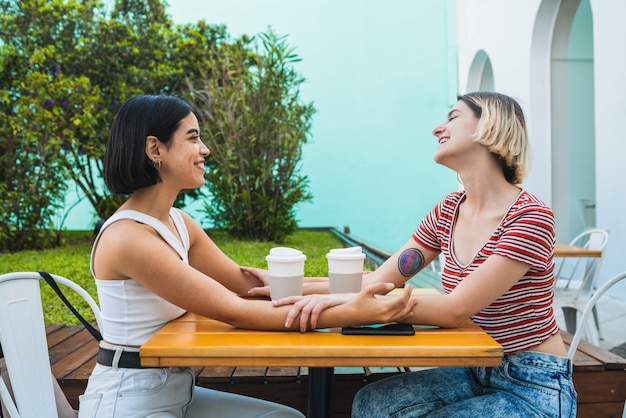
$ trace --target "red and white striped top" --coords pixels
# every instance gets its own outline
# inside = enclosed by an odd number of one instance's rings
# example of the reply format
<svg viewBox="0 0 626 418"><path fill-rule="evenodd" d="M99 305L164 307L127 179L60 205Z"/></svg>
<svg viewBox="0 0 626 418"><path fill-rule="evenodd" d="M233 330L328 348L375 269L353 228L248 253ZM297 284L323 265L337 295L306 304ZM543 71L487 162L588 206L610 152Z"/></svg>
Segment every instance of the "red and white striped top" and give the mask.
<svg viewBox="0 0 626 418"><path fill-rule="evenodd" d="M461 281L484 262L492 254L497 254L528 264L531 268L516 284L491 304L471 318L499 343L503 346L506 355L537 346L560 331L553 313L554 251L555 236L554 229L554 216L552 210L534 196L522 190L489 239L468 265L461 265L450 251L453 230L457 217L458 207L465 198L465 192L455 192L450 194L428 213L413 235L413 239L420 244L435 251L440 251L446 256L442 277L443 290L447 293L451 293Z"/></svg>

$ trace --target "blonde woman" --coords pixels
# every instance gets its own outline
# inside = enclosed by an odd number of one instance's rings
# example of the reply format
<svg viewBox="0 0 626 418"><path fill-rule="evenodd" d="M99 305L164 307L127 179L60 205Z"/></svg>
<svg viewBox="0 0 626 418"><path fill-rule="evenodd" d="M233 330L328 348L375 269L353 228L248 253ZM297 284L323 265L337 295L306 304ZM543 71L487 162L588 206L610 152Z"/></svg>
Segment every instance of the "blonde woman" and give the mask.
<svg viewBox="0 0 626 418"><path fill-rule="evenodd" d="M443 295L419 297L409 322L455 328L469 317L502 345L505 353L502 366L469 368L437 368L397 376L365 386L354 398L353 417L574 417L576 413L576 395L572 381L572 365L568 359L553 312L553 273L554 221L553 212L537 198L518 186L524 178L529 144L524 115L518 103L510 97L498 93L478 92L460 96L444 122L432 131L439 145L433 160L457 172L463 184L463 191L451 193L425 217L407 243L374 272L365 276L367 284L389 282L401 286L441 253L446 257L441 280L444 291ZM294 304L287 321L313 322L324 309L346 302L350 297L315 295L280 302Z"/></svg>

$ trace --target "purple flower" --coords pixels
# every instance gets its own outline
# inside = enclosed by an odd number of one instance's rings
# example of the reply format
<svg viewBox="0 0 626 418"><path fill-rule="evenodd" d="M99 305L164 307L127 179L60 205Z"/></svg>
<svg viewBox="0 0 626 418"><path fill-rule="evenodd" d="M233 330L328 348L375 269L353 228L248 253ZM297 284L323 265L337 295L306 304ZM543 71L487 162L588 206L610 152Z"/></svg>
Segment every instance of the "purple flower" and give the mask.
<svg viewBox="0 0 626 418"><path fill-rule="evenodd" d="M49 99L41 103L41 105L44 109L49 110L54 106L55 102L53 99Z"/></svg>

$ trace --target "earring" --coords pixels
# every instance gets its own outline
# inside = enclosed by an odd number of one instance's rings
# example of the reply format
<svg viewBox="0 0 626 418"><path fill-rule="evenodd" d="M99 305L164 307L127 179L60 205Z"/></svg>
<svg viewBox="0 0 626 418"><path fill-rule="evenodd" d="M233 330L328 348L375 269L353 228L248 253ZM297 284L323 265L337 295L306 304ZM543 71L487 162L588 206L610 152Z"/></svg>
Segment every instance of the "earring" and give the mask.
<svg viewBox="0 0 626 418"><path fill-rule="evenodd" d="M156 162L153 162L153 167L157 169L158 170L162 169L161 168L161 162L160 160Z"/></svg>

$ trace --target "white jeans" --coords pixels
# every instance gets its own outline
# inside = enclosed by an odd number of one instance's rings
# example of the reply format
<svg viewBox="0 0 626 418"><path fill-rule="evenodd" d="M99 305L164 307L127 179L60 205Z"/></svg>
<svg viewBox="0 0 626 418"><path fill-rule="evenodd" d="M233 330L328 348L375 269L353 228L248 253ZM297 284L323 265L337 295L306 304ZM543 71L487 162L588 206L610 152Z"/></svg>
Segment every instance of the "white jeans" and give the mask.
<svg viewBox="0 0 626 418"><path fill-rule="evenodd" d="M285 418L292 417L305 418L300 412L289 407L262 400L208 389L195 386L195 380L192 368L157 368L135 369L108 367L97 364L89 379L86 391L80 398L79 418L112 417L129 418L202 417L235 417L239 418L258 417Z"/></svg>

